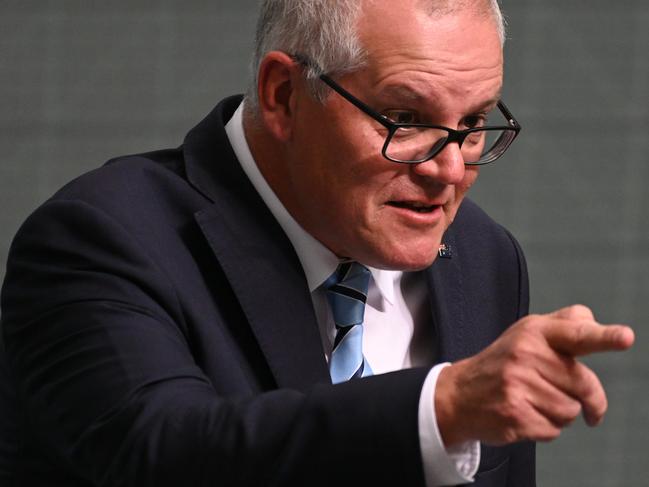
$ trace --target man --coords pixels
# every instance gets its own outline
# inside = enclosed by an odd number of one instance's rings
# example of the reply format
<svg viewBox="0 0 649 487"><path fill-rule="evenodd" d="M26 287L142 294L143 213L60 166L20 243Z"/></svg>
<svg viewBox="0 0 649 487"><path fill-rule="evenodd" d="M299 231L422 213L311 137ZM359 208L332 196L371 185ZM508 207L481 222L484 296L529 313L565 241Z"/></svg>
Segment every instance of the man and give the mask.
<svg viewBox="0 0 649 487"><path fill-rule="evenodd" d="M496 2L275 0L265 2L259 22L255 81L243 105L240 97L226 99L188 135L182 148L117 159L65 187L28 219L13 244L2 296L2 321L8 373L2 465L9 479L24 485L447 485L472 482L482 486L534 486L534 440L551 440L582 411L590 425L601 420L607 403L597 377L573 357L591 352L629 348L634 336L626 326L600 326L586 307L575 306L540 316L527 316L527 278L523 257L515 240L463 196L477 178L478 166L501 156L520 127L501 101L503 24Z"/></svg>

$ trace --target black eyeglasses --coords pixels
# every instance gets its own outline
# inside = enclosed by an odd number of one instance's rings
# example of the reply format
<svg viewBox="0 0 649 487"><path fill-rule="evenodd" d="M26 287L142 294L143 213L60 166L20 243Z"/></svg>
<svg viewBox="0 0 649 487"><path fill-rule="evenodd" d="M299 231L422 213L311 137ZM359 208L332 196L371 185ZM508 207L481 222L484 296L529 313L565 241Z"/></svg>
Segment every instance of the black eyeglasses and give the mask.
<svg viewBox="0 0 649 487"><path fill-rule="evenodd" d="M370 107L343 88L323 72L318 78L345 99L387 129L387 133L381 154L388 160L399 163L417 164L430 160L438 154L450 143L457 142L459 146L466 165L484 165L495 161L507 150L522 128L502 101L496 104L507 125L482 126L458 130L442 126L417 123L402 123L394 121ZM321 72L318 66L301 56L295 54L293 57L298 63Z"/></svg>

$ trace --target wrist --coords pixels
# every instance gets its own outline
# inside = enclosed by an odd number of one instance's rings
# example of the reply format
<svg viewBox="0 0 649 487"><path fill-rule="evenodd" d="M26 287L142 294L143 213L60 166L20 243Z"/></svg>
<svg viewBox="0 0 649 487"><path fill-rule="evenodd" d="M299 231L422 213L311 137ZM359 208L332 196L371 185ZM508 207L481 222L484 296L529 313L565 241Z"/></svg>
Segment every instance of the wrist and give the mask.
<svg viewBox="0 0 649 487"><path fill-rule="evenodd" d="M445 448L452 448L461 444L470 439L463 432L461 427L462 423L458 410L458 394L459 390L457 386L456 375L457 364L443 368L439 375L435 392L435 396L433 399L437 423L441 438L444 444Z"/></svg>

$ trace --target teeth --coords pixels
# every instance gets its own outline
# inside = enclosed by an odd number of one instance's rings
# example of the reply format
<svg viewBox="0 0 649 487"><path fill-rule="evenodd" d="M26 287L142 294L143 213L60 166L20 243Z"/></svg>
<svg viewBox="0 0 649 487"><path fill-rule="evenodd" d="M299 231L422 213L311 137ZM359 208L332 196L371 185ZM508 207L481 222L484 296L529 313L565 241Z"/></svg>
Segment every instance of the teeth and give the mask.
<svg viewBox="0 0 649 487"><path fill-rule="evenodd" d="M401 208L405 208L422 213L428 212L432 211L435 207L435 205L431 206L425 205L421 203L415 202L391 202L392 205Z"/></svg>

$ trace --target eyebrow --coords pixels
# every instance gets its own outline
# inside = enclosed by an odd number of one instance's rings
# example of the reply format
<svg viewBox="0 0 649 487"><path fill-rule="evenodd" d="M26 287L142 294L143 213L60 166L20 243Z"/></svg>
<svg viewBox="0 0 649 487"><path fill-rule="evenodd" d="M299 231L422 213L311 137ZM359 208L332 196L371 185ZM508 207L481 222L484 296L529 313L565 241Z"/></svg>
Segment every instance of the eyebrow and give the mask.
<svg viewBox="0 0 649 487"><path fill-rule="evenodd" d="M380 92L383 94L392 97L405 99L409 101L422 103L431 101L430 97L426 96L410 86L399 84L400 85L394 84L386 87ZM478 112L485 109L494 109L500 100L502 91L500 89L495 96L483 102L476 104L476 108L471 112ZM435 95L433 99L438 99Z"/></svg>
<svg viewBox="0 0 649 487"><path fill-rule="evenodd" d="M487 108L491 109L495 108L499 101L501 100L502 92L503 91L499 90L496 95L492 98L483 102L478 105L478 110Z"/></svg>
<svg viewBox="0 0 649 487"><path fill-rule="evenodd" d="M382 90L381 93L390 96L406 99L410 101L424 101L428 99L427 97L415 90L407 86L403 85L389 85Z"/></svg>

